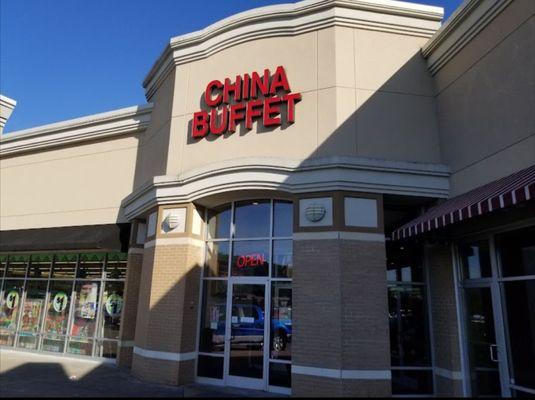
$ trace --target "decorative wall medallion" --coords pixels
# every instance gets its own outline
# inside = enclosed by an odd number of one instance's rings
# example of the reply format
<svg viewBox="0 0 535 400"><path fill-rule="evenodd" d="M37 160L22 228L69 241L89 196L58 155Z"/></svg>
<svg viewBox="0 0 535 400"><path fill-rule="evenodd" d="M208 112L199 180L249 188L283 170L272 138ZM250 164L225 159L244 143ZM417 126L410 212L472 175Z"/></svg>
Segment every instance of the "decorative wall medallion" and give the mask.
<svg viewBox="0 0 535 400"><path fill-rule="evenodd" d="M318 222L322 220L325 216L326 212L326 207L322 204L317 203L313 203L306 207L305 211L305 215L307 219L311 222Z"/></svg>
<svg viewBox="0 0 535 400"><path fill-rule="evenodd" d="M166 230L172 230L176 229L179 225L181 219L179 215L173 213L168 215L167 216L163 222L163 229Z"/></svg>

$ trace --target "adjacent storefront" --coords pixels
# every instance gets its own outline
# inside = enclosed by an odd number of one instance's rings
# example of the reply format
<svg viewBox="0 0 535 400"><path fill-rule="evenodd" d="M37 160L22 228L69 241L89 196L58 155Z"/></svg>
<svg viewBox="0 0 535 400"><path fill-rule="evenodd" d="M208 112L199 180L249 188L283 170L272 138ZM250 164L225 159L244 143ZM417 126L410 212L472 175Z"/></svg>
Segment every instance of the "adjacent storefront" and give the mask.
<svg viewBox="0 0 535 400"><path fill-rule="evenodd" d="M12 254L0 256L2 277L0 320L0 345L35 351L110 358L116 358L123 302L124 280L126 272L126 253L36 253L34 254Z"/></svg>
<svg viewBox="0 0 535 400"><path fill-rule="evenodd" d="M0 347L9 349L111 360L140 379L174 386L197 382L262 390L298 396L350 397L391 396L535 396L535 157L533 75L533 2L526 0L467 1L443 25L441 8L387 0L309 0L293 4L264 7L232 16L199 31L171 39L142 84L149 103L3 135L0 147ZM2 117L7 116L16 103L2 96Z"/></svg>

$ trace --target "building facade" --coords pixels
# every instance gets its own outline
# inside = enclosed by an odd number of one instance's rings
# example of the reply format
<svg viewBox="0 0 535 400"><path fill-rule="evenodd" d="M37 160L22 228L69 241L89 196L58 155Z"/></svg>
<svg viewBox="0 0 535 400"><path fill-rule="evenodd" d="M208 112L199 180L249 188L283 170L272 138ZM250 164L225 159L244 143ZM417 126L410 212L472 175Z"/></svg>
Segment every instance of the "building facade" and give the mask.
<svg viewBox="0 0 535 400"><path fill-rule="evenodd" d="M535 394L535 5L532 0L466 0L444 24L442 8L388 0L307 0L292 4L264 7L237 14L196 32L172 38L144 80L147 104L5 134L0 144L0 346L63 355L109 358L143 380L175 385L202 382L259 389L301 396L531 396ZM2 128L16 103L2 96Z"/></svg>

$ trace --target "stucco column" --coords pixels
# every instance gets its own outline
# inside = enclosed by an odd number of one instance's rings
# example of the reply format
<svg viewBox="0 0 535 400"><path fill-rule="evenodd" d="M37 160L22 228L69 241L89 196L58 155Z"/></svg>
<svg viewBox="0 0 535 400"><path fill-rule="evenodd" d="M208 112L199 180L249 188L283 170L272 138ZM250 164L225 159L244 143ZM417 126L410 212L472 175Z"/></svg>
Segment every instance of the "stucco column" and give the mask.
<svg viewBox="0 0 535 400"><path fill-rule="evenodd" d="M386 272L386 259L383 227L382 196L347 192L302 195L295 203L294 241L293 316L292 394L296 396L391 396L390 354Z"/></svg>
<svg viewBox="0 0 535 400"><path fill-rule="evenodd" d="M463 396L460 347L459 334L459 324L455 288L453 255L451 244L426 245L425 253L429 279L429 286L432 318L434 370L435 392L436 396L457 397Z"/></svg>
<svg viewBox="0 0 535 400"><path fill-rule="evenodd" d="M167 384L178 385L193 382L195 374L194 367L195 363L196 335L200 277L203 248L202 233L202 221L197 209L191 204L180 204L160 207L149 215L147 222L147 236L144 249L133 355L132 372L135 376L148 381Z"/></svg>

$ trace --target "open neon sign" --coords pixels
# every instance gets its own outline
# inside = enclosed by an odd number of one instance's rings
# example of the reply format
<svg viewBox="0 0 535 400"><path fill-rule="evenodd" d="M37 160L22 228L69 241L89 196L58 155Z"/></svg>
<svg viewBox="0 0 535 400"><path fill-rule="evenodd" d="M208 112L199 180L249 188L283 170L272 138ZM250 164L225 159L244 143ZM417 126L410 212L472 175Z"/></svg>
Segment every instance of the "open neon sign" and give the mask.
<svg viewBox="0 0 535 400"><path fill-rule="evenodd" d="M241 269L241 268L261 266L265 264L266 263L266 259L263 253L253 253L253 254L249 254L243 255L238 256L236 262L237 267Z"/></svg>
<svg viewBox="0 0 535 400"><path fill-rule="evenodd" d="M269 69L265 69L262 76L256 72L236 77L233 83L228 77L222 82L218 80L213 80L208 84L204 93L204 102L211 109L208 111L202 110L194 113L191 128L191 137L196 138L202 138L209 134L219 135L229 132L235 132L237 124L244 122L246 129L251 130L255 120L259 119L264 127L279 126L285 123L295 123L295 105L301 98L301 93L292 93L288 81L285 70L282 66L278 66L272 77ZM286 108L286 114L281 111Z"/></svg>

